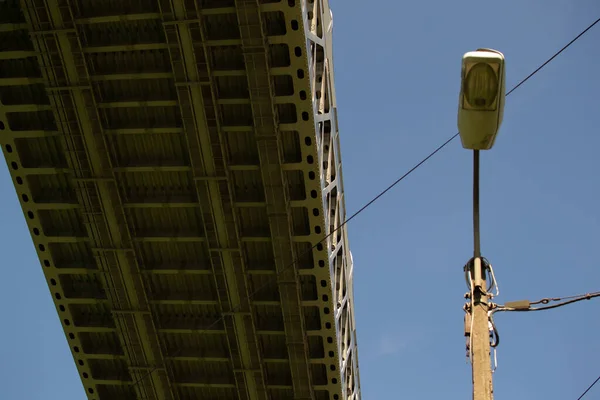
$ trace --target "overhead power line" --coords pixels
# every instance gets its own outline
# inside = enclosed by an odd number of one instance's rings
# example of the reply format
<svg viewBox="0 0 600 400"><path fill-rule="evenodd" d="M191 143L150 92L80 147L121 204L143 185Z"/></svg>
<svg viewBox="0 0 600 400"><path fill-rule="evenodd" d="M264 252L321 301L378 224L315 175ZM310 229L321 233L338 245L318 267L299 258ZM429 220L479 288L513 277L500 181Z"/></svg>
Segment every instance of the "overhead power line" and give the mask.
<svg viewBox="0 0 600 400"><path fill-rule="evenodd" d="M594 298L600 297L600 292L591 292L593 293L580 294L578 295L553 298L544 298L534 302L530 302L526 300L512 302L508 302L504 305L497 306L491 313L492 316L495 312L518 312L541 311L553 309L585 300L590 300ZM581 400L600 380L600 376L577 398L577 400ZM543 306L537 307L530 307L536 304L544 304ZM546 305L552 302L558 302L558 304ZM497 336L497 332L494 324L494 330Z"/></svg>
<svg viewBox="0 0 600 400"><path fill-rule="evenodd" d="M493 332L494 338L491 347L496 348L499 344L500 341L499 334L494 321L494 314L498 312L524 312L543 311L557 308L585 300L589 300L600 297L600 292L593 292L589 293L570 296L549 298L544 298L534 302L530 302L529 300L522 300L510 302L506 302L505 305L500 305L492 303L492 307L489 313L489 318ZM578 400L582 398L595 384L598 380L597 379L582 395ZM543 304L543 306L533 307L531 305ZM547 305L552 302L557 302L557 304Z"/></svg>
<svg viewBox="0 0 600 400"><path fill-rule="evenodd" d="M594 386L599 380L600 382L600 376L598 376L598 378L587 388L577 400L581 400Z"/></svg>
<svg viewBox="0 0 600 400"><path fill-rule="evenodd" d="M599 22L600 22L600 18L599 18L591 24L557 52L555 54L542 64L535 70L522 80L505 95L507 96L513 92L543 68L552 61L565 50L569 47L592 28Z"/></svg>
<svg viewBox="0 0 600 400"><path fill-rule="evenodd" d="M535 302L530 302L527 300L523 300L512 302L508 302L504 305L498 305L491 313L500 312L526 312L550 310L585 300L589 300L595 298L600 297L600 292L594 292L585 294L584 294L562 298L545 298ZM535 307L531 307L536 304L544 304L543 306ZM546 305L552 302L560 302L559 304Z"/></svg>
<svg viewBox="0 0 600 400"><path fill-rule="evenodd" d="M391 184L379 193L344 221L336 228L311 247L298 255L292 263L277 272L274 279L272 279L257 288L248 295L250 299L263 289L271 285L283 272L296 265L299 259L304 255L309 253L356 217L363 212L388 192L445 147L460 134L456 133L448 139ZM600 21L599 18L553 55L505 94L508 96L536 74L563 52ZM208 331L224 319L224 314L207 327L200 331ZM152 374L158 367L149 370L149 372L133 383L133 387ZM231 311L236 311L242 304L238 304L237 306L233 307Z"/></svg>

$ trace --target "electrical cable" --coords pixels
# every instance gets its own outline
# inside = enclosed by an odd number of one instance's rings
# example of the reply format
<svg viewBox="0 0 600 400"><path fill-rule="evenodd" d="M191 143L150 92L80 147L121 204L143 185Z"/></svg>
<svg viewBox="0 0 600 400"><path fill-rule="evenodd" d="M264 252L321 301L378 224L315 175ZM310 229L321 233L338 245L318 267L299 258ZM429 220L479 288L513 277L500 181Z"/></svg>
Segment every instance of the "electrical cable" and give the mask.
<svg viewBox="0 0 600 400"><path fill-rule="evenodd" d="M276 273L275 280L278 279L279 275L290 268L296 265L299 259L304 255L313 250L369 207L411 174L417 169L445 147L460 134L456 133L439 146L395 181L383 190L344 221L336 228L311 247L300 254L288 265ZM595 25L600 22L599 18L558 51L510 90L506 94L507 97L541 70L575 42ZM265 288L271 285L274 280L269 280L268 282L260 286L248 295L249 299ZM132 384L132 386L136 386L160 367L155 367L146 374ZM207 327L199 330L207 331L219 323L224 320L224 314ZM229 312L235 311L242 303L232 308Z"/></svg>
<svg viewBox="0 0 600 400"><path fill-rule="evenodd" d="M599 380L600 382L600 376L598 376L598 378L587 388L577 400L581 400L595 385Z"/></svg>
<svg viewBox="0 0 600 400"><path fill-rule="evenodd" d="M560 301L560 298L551 299L547 298L531 303L528 308L521 308L507 307L502 305L498 305L495 309L491 311L492 313L499 312L522 312L543 311L557 308L574 303L585 300L589 300L595 298L600 297L600 292L596 292L575 296L567 297L571 299L557 304L547 306L535 307L531 307L531 304L547 304L551 301Z"/></svg>
<svg viewBox="0 0 600 400"><path fill-rule="evenodd" d="M489 289L488 288L488 292L491 292L492 289L495 289L496 294L490 294L490 296L497 297L499 297L500 292L499 290L499 286L497 282L492 264L488 261L486 260L488 264L490 277L492 282Z"/></svg>
<svg viewBox="0 0 600 400"><path fill-rule="evenodd" d="M544 298L535 302L523 301L513 302L513 307L502 305L493 304L494 309L488 312L488 318L492 328L493 335L493 339L490 344L491 347L494 351L494 358L495 356L495 352L500 342L499 334L493 317L496 312L521 312L542 311L557 308L584 300L589 300L593 298L600 297L600 292L591 292L593 293L580 294L580 295L552 298ZM551 302L560 302L561 303L547 306L535 307L531 307L532 304L547 304ZM497 360L495 360L495 365L497 365Z"/></svg>
<svg viewBox="0 0 600 400"><path fill-rule="evenodd" d="M283 272L296 265L299 259L306 254L313 250L356 217L389 191L427 161L448 144L457 135L455 135L441 145L409 170L399 178L364 205L358 210L315 244L308 249L299 254L289 265L277 272L275 278L260 286L247 295L249 299L253 297L259 292L265 288L270 286ZM224 315L223 315L205 328L201 329L201 331L208 331L219 323L224 320ZM137 385L143 380L154 372L158 367L151 370L144 376L133 383L133 386ZM239 304L232 308L231 312L235 311L242 304Z"/></svg>
<svg viewBox="0 0 600 400"><path fill-rule="evenodd" d="M574 38L568 43L564 46L550 58L531 73L527 77L522 80L505 95L508 96L542 69L576 41L582 36L586 33L592 28L600 21L600 17L596 21L591 24Z"/></svg>
<svg viewBox="0 0 600 400"><path fill-rule="evenodd" d="M493 348L498 347L500 340L499 334L493 318L493 313L489 312L488 314L489 322L491 323L493 331L494 336L493 341L489 345Z"/></svg>
<svg viewBox="0 0 600 400"><path fill-rule="evenodd" d="M486 291L490 297L498 297L500 292L499 293L499 288L492 265L486 257L480 257L483 263L483 265L486 275L487 275L486 280L489 284ZM465 273L464 275L466 284L468 288L471 288L471 278L469 278L470 274L468 272L471 263L473 262L474 258L471 258L465 265L463 268ZM496 293L494 294L490 293L494 288Z"/></svg>
<svg viewBox="0 0 600 400"><path fill-rule="evenodd" d="M593 292L591 293L581 294L577 295L560 297L550 298L544 298L534 302L529 303L533 305L536 304L547 304L551 302L555 302L564 300L573 299L584 297L588 295L595 294L600 292Z"/></svg>

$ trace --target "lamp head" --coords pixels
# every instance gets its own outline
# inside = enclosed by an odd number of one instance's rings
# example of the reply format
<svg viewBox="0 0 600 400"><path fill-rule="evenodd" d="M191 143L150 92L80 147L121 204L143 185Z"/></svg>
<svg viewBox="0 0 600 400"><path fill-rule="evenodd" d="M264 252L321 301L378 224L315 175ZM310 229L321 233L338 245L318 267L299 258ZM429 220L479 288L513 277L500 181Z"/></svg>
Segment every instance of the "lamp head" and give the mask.
<svg viewBox="0 0 600 400"><path fill-rule="evenodd" d="M505 97L505 64L503 54L495 50L487 49L480 49L467 53L463 56L461 74L461 87L459 100L458 121L458 126L463 147L467 149L480 150L487 150L492 147L501 124L503 116Z"/></svg>

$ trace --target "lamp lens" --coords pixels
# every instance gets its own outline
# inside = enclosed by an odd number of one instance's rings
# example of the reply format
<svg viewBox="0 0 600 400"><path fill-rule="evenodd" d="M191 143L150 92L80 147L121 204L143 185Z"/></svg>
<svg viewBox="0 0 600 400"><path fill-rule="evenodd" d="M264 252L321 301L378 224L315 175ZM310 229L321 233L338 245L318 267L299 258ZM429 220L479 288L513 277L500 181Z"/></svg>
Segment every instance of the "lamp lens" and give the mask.
<svg viewBox="0 0 600 400"><path fill-rule="evenodd" d="M492 107L498 93L498 79L494 70L489 64L483 63L478 63L470 69L466 76L464 92L465 98L471 107L478 109L488 109Z"/></svg>

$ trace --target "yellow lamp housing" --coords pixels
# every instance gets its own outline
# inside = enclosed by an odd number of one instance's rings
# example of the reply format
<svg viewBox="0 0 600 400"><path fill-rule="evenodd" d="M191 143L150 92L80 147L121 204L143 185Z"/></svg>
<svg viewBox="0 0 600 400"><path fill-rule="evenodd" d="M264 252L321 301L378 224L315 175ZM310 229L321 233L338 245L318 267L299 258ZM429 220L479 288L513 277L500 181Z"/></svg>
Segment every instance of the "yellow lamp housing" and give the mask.
<svg viewBox="0 0 600 400"><path fill-rule="evenodd" d="M502 121L505 101L505 60L503 54L495 50L487 49L477 49L479 50L466 53L462 58L461 87L459 100L458 121L458 127L463 148L475 150L487 150L492 148Z"/></svg>

